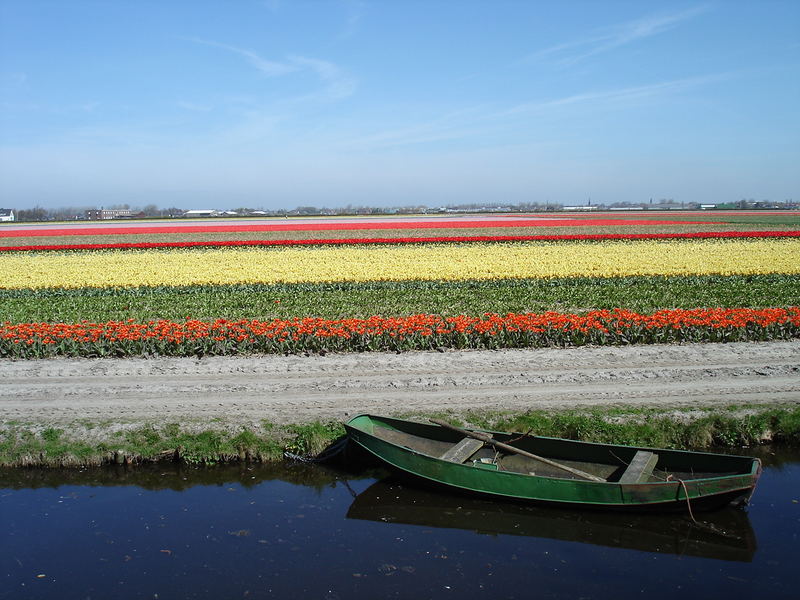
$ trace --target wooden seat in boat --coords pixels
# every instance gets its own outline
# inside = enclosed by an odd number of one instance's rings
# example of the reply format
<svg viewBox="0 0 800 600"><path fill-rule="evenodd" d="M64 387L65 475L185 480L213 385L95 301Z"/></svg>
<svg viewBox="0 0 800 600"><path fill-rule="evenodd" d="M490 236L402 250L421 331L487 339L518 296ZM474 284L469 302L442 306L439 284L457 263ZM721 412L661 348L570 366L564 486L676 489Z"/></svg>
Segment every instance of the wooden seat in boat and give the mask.
<svg viewBox="0 0 800 600"><path fill-rule="evenodd" d="M441 455L440 459L451 462L458 463L464 463L485 444L481 441L470 437L466 437L454 445Z"/></svg>
<svg viewBox="0 0 800 600"><path fill-rule="evenodd" d="M647 451L639 450L620 478L619 483L635 484L648 482L658 461L658 455Z"/></svg>

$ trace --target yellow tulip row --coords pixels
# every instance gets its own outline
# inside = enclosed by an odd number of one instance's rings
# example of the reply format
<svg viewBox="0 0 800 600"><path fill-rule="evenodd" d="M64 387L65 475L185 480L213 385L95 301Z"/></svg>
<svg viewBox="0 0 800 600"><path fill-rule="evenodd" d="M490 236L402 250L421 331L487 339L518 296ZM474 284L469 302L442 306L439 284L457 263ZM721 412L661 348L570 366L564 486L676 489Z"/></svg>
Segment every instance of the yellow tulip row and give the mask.
<svg viewBox="0 0 800 600"><path fill-rule="evenodd" d="M550 242L344 246L314 247L184 249L156 250L114 250L75 252L12 253L0 255L0 288L13 289L208 285L216 284L354 282L390 280L468 280L579 277L612 277L638 275L766 274L771 273L800 274L800 238L785 239L683 240L656 241Z"/></svg>

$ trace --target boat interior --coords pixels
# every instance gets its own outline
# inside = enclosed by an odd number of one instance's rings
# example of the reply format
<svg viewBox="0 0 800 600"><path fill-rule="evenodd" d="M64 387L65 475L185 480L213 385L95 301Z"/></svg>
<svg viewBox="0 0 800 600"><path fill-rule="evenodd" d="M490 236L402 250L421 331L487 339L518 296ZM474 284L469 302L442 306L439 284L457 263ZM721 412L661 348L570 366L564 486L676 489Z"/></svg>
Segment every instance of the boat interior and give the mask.
<svg viewBox="0 0 800 600"><path fill-rule="evenodd" d="M376 422L371 432L376 438L430 457L477 468L559 479L590 480L630 484L699 479L749 473L753 462L743 457L642 449L628 447L586 443L526 435L492 433L495 440L539 457L535 458L490 445L474 438L433 425L417 424L405 431L388 423Z"/></svg>

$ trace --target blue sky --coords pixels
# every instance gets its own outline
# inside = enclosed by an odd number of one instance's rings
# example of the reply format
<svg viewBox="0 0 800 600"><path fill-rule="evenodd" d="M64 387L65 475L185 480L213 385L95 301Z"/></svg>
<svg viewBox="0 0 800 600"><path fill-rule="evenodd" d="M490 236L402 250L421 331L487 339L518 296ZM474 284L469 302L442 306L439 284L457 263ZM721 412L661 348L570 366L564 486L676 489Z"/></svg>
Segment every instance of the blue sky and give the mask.
<svg viewBox="0 0 800 600"><path fill-rule="evenodd" d="M673 198L678 201L720 202L743 199L800 200L800 1L752 1L680 2L368 1L210 0L176 1L0 0L0 207L133 204L203 208L426 204L552 202L568 204Z"/></svg>

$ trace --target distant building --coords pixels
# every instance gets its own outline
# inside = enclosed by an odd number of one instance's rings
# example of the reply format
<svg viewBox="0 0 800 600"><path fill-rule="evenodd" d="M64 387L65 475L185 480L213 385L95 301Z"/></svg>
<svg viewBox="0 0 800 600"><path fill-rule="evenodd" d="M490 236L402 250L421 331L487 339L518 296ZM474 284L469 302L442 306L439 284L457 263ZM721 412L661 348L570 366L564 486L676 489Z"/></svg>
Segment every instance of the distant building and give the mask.
<svg viewBox="0 0 800 600"><path fill-rule="evenodd" d="M204 209L195 209L184 212L183 216L188 218L195 217L208 217L217 216L220 214L218 210Z"/></svg>
<svg viewBox="0 0 800 600"><path fill-rule="evenodd" d="M12 209L0 209L0 222L10 222L15 221L15 217L14 213Z"/></svg>
<svg viewBox="0 0 800 600"><path fill-rule="evenodd" d="M124 218L130 218L134 216L134 212L128 209L93 209L86 211L86 218L89 220L106 220Z"/></svg>
<svg viewBox="0 0 800 600"><path fill-rule="evenodd" d="M563 211L594 211L598 210L598 205L581 205L579 206L563 206Z"/></svg>

